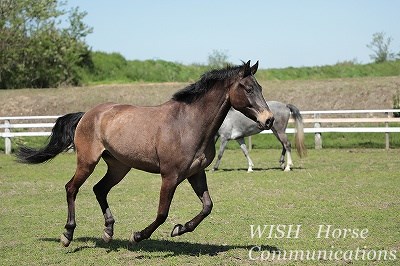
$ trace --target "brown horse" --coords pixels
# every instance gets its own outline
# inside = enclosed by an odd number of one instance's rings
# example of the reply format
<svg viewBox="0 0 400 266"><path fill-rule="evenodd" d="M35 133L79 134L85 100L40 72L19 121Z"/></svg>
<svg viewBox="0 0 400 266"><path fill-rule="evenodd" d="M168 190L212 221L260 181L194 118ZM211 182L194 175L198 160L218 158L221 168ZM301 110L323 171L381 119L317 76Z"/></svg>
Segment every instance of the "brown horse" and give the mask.
<svg viewBox="0 0 400 266"><path fill-rule="evenodd" d="M262 94L262 89L254 77L258 67L258 62L251 68L249 60L246 64L208 72L203 75L200 80L175 93L171 100L158 106L144 107L107 103L99 105L85 113L72 113L59 118L54 126L48 145L38 150L22 146L17 155L20 161L26 163L41 163L51 159L72 146L75 146L77 157L77 165L75 174L65 186L68 206L68 216L65 231L61 236L61 241L64 246L68 246L72 240L75 227L75 200L80 187L90 175L101 158L107 163L108 169L106 174L93 188L105 219L105 226L103 238L106 242L112 240L115 221L111 213L107 200L107 195L111 188L120 182L129 171L134 168L153 173L160 173L162 178L158 210L156 219L142 231L134 233L130 239L131 244L146 239L166 220L174 193L177 187L186 178L203 204L201 212L184 225L176 224L171 233L172 237L193 231L204 218L211 212L212 203L207 186L205 169L212 161L215 155L214 138L231 106L257 122L259 127L267 129L271 128L274 118Z"/></svg>

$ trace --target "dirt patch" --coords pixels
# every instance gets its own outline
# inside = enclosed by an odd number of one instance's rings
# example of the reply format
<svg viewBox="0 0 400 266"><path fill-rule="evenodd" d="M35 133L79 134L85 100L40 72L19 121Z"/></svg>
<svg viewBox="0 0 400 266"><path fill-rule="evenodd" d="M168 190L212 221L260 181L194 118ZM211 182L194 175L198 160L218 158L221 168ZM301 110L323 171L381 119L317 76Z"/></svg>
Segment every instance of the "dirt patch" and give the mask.
<svg viewBox="0 0 400 266"><path fill-rule="evenodd" d="M114 102L138 105L155 105L160 104L168 100L174 92L188 85L188 83L137 83L133 84L103 85L49 89L0 90L0 116L43 115L61 115L67 113L87 110L100 103L107 102ZM264 89L264 95L267 100L276 100L296 105L301 110L361 109L383 109L392 108L392 97L400 87L400 77L385 77L383 78L361 78L325 80L265 81L260 82Z"/></svg>
<svg viewBox="0 0 400 266"><path fill-rule="evenodd" d="M267 88L265 94L266 98L294 104L301 110L329 110L352 109L387 109L392 108L393 101L392 100L393 96L396 92L396 89L400 89L400 77L391 77L387 78L365 78L343 79L324 80L312 81L284 81L264 82L262 85Z"/></svg>

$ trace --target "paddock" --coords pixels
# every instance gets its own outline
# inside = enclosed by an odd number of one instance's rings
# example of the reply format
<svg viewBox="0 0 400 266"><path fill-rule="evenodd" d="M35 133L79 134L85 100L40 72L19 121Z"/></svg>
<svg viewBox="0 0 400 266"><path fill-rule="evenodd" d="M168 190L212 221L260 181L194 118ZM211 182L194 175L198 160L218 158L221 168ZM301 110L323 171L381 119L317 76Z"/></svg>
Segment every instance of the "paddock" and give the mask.
<svg viewBox="0 0 400 266"><path fill-rule="evenodd" d="M75 170L75 154L64 154L41 166L19 165L12 156L0 154L0 201L2 205L0 217L2 226L0 233L0 260L2 265L85 264L130 265L144 264L149 265L181 265L193 262L204 265L247 265L271 263L281 265L283 261L277 261L277 254L294 250L307 251L348 252L352 251L353 257L328 258L323 262L327 265L345 264L350 261L356 265L374 264L397 265L400 254L398 222L400 218L400 180L398 176L400 168L400 149L335 149L309 150L308 156L302 160L293 154L295 165L291 173L282 172L277 166L276 160L280 150L252 149L255 166L253 173L247 173L245 168L238 164L238 156L242 156L240 150L227 150L221 170L217 172L207 171L210 192L214 202L214 210L194 232L174 238L169 237L171 227L177 222L188 219L198 212L199 203L186 180L178 187L172 204L169 219L150 238L134 246L128 246L129 235L151 222L157 210L160 177L133 169L124 180L110 192L109 200L113 208L116 221L114 240L108 244L103 243L101 237L103 228L102 215L91 188L103 175L106 168L103 162L81 189L77 201L77 228L74 241L69 248L62 248L59 242L60 229L64 224L66 211L64 186ZM285 238L251 235L251 225L302 225L298 238ZM365 237L317 238L319 226L332 225L332 229L369 230ZM261 259L261 250L267 250L263 255L276 254L275 260L270 255L269 262ZM364 260L354 257L356 250L365 254ZM318 260L304 260L302 264L317 264ZM295 261L293 257L288 263L299 263L300 257ZM378 258L385 250L388 256Z"/></svg>

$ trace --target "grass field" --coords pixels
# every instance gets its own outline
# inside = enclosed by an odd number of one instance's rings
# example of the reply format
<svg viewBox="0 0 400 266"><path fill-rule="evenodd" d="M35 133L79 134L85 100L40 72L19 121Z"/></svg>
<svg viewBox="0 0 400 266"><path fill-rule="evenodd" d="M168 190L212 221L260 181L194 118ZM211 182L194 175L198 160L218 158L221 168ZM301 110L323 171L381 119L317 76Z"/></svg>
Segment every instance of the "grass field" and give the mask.
<svg viewBox="0 0 400 266"><path fill-rule="evenodd" d="M41 166L18 165L10 156L0 155L0 265L53 265L58 264L81 265L269 265L313 265L322 262L290 259L285 261L274 259L263 261L268 255L292 251L323 250L339 255L335 258L323 260L324 265L352 264L359 265L398 265L400 258L400 178L400 150L362 149L339 149L309 150L308 157L301 160L294 155L295 170L287 174L277 168L280 150L266 150L256 149L251 152L255 167L255 172L248 174L240 150L226 150L219 172L207 172L210 192L214 202L214 210L194 232L174 238L168 237L175 223L184 223L200 211L201 205L186 181L179 186L176 192L167 221L150 238L132 247L128 247L128 240L132 232L142 229L155 219L160 183L160 176L134 170L110 193L109 200L117 223L113 242L106 244L101 241L104 220L91 188L104 174L105 164L101 163L81 189L77 199L77 227L74 240L68 248L60 247L59 238L66 220L66 207L64 186L74 172L75 154L64 154ZM298 238L251 237L251 225L302 225ZM332 225L335 235L328 238L317 238L319 225ZM337 237L343 229L351 229L358 232L358 237ZM349 256L352 251L352 260L343 259ZM271 253L266 250L280 250Z"/></svg>

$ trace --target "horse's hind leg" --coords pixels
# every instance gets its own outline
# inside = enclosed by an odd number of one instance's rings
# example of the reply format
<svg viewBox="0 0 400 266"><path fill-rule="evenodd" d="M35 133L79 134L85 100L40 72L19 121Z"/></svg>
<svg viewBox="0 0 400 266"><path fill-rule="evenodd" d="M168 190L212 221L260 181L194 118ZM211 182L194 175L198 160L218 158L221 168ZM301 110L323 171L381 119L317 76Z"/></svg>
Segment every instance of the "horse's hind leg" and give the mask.
<svg viewBox="0 0 400 266"><path fill-rule="evenodd" d="M284 145L282 143L282 150L279 162L280 164L281 169L284 170L285 168L285 160L286 150Z"/></svg>
<svg viewBox="0 0 400 266"><path fill-rule="evenodd" d="M253 172L253 170L252 168L254 165L249 155L249 153L248 151L245 143L244 138L239 138L241 139L237 139L237 141L239 144L248 162L248 172Z"/></svg>
<svg viewBox="0 0 400 266"><path fill-rule="evenodd" d="M107 200L107 196L112 187L119 183L125 176L129 172L131 168L125 165L106 152L102 156L108 166L107 172L103 178L92 188L94 192L101 208L105 221L105 227L103 236L103 240L107 243L111 241L114 233L114 225L115 221L110 210Z"/></svg>
<svg viewBox="0 0 400 266"><path fill-rule="evenodd" d="M75 202L77 194L80 188L93 171L98 161L99 160L92 160L88 161L78 157L77 168L75 174L71 179L65 186L67 198L68 209L68 213L67 222L65 226L66 231L61 235L61 242L65 247L69 246L70 242L72 241L73 237L74 230L76 226L75 215Z"/></svg>
<svg viewBox="0 0 400 266"><path fill-rule="evenodd" d="M291 143L290 143L284 129L284 130L279 130L279 132L276 130L272 130L274 134L280 142L282 146L282 151L279 162L281 166L282 170L286 171L290 171L292 169L290 169L293 165L291 155ZM287 162L285 167L285 165L285 155L287 155Z"/></svg>
<svg viewBox="0 0 400 266"><path fill-rule="evenodd" d="M203 205L201 212L191 220L184 225L178 224L176 225L171 233L172 237L183 234L187 232L191 232L199 225L202 220L210 214L213 206L213 204L209 194L206 179L206 175L203 169L198 173L188 178L188 179L194 191L201 201Z"/></svg>
<svg viewBox="0 0 400 266"><path fill-rule="evenodd" d="M291 154L291 144L287 137L286 133L283 133L281 137L281 138L283 141L283 149L287 150L286 151L286 155L287 159L286 165L284 169L284 171L290 171L293 166L293 164Z"/></svg>

